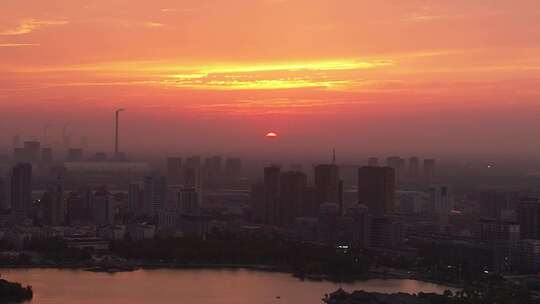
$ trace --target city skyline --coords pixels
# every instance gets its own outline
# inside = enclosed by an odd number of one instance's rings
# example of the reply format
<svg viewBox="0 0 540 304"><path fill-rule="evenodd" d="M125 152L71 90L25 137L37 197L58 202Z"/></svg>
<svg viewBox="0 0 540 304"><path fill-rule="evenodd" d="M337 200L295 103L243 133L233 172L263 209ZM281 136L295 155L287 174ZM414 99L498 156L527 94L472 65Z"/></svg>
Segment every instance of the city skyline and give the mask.
<svg viewBox="0 0 540 304"><path fill-rule="evenodd" d="M0 303L78 304L99 303L153 303L228 304L236 303L333 304L373 303L540 304L540 140L536 132L540 127L540 12L538 0L152 0L0 0L0 294Z"/></svg>

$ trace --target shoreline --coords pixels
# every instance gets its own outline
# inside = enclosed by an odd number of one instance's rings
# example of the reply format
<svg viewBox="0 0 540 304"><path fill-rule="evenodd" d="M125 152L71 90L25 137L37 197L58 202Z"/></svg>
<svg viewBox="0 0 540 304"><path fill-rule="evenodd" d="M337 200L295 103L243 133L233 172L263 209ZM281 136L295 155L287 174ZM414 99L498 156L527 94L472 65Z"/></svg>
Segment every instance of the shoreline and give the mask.
<svg viewBox="0 0 540 304"><path fill-rule="evenodd" d="M295 274L291 268L286 266L264 265L240 264L180 264L143 262L145 263L135 262L128 266L124 265L116 267L116 266L89 264L56 265L44 264L12 265L0 265L0 271L6 269L24 269L28 270L37 269L46 269L69 270L105 273L111 274L141 270L187 270L191 269L210 270L243 270L263 272L271 272L287 274L301 281L325 281L337 283L352 283L378 279L383 280L413 280L422 282L435 284L454 289L460 289L464 287L459 284L414 276L407 276L389 273L382 273L375 271L369 271L363 275L351 277L341 281L333 279L330 275L322 274L314 274L306 275L302 277Z"/></svg>

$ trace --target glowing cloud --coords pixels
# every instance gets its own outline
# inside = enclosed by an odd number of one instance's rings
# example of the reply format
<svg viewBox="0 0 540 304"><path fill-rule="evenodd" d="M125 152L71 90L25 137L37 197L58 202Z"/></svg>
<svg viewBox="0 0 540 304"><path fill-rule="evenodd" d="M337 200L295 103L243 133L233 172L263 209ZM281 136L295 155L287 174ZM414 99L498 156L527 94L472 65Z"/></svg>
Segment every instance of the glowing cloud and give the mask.
<svg viewBox="0 0 540 304"><path fill-rule="evenodd" d="M117 78L124 79L128 77L146 85L170 88L185 88L211 90L267 90L305 88L316 88L337 89L351 86L355 81L350 75L359 71L386 67L395 64L390 60L321 60L319 61L293 62L225 64L191 65L184 65L172 62L118 62L88 65L48 67L14 67L14 72L25 73L45 73L52 72L77 73L92 78L105 75L109 76L111 82L117 82Z"/></svg>
<svg viewBox="0 0 540 304"><path fill-rule="evenodd" d="M21 35L30 33L34 31L45 27L54 26L64 25L70 22L63 20L43 20L31 19L27 19L21 21L15 28L0 30L0 35L5 35L9 36L14 35Z"/></svg>
<svg viewBox="0 0 540 304"><path fill-rule="evenodd" d="M27 43L0 43L0 47L24 47L35 46L39 46L39 44Z"/></svg>

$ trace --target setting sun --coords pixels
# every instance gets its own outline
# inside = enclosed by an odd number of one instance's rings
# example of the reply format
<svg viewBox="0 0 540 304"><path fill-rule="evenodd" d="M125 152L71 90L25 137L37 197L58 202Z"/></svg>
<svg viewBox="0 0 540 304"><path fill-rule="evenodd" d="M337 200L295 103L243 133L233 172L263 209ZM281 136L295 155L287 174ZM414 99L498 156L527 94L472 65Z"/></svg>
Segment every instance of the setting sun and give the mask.
<svg viewBox="0 0 540 304"><path fill-rule="evenodd" d="M278 136L278 134L274 132L268 132L265 136L265 137L270 138L277 138Z"/></svg>

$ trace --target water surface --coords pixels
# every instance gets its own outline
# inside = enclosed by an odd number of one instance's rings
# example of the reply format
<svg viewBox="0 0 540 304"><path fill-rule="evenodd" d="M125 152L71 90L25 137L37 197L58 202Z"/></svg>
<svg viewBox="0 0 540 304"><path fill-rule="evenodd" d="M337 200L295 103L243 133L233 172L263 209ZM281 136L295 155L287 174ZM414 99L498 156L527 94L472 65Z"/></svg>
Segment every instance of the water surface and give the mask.
<svg viewBox="0 0 540 304"><path fill-rule="evenodd" d="M330 282L301 281L288 274L245 270L141 270L112 274L90 272L79 270L37 269L22 270L18 269L0 269L2 278L33 286L34 298L31 304L85 304L96 303L119 304L144 304L148 303L165 304L173 303L202 304L268 304L272 303L295 304L320 304L323 296L341 287L349 291L361 289L368 291L417 293L421 291L442 293L447 288L440 285L412 280L384 280L376 279L342 285Z"/></svg>

